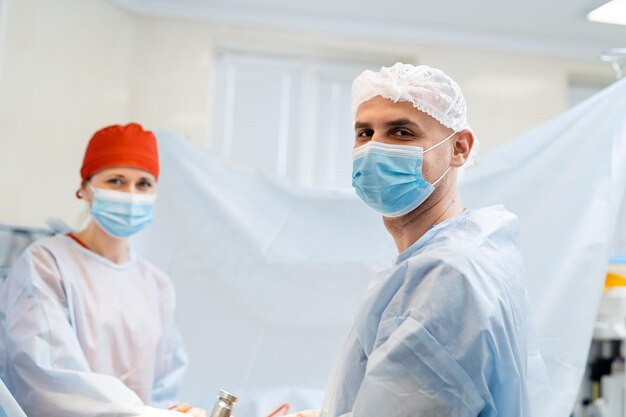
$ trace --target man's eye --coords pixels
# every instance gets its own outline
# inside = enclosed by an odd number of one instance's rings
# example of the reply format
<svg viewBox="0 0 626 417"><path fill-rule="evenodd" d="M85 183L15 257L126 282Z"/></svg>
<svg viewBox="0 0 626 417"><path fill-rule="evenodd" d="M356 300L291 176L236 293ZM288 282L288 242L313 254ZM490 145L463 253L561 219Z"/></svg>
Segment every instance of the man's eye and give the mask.
<svg viewBox="0 0 626 417"><path fill-rule="evenodd" d="M357 132L357 137L370 137L373 135L373 131L371 130L363 130L359 132Z"/></svg>
<svg viewBox="0 0 626 417"><path fill-rule="evenodd" d="M413 133L407 130L403 129L398 129L392 133L397 136L413 136Z"/></svg>

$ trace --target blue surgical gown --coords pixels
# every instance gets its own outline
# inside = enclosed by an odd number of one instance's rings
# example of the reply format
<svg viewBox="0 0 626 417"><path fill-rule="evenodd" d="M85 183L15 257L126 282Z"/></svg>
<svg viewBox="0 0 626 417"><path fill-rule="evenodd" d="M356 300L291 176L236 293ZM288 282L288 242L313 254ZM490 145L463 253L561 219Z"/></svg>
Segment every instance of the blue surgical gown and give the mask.
<svg viewBox="0 0 626 417"><path fill-rule="evenodd" d="M0 375L13 395L29 417L128 416L164 414L145 406L165 407L173 403L186 366L187 360L174 320L174 294L172 285L167 276L146 261L132 253L128 262L118 265L82 247L68 236L59 235L39 240L26 249L14 266L0 291ZM174 412L163 412L173 415L182 415Z"/></svg>
<svg viewBox="0 0 626 417"><path fill-rule="evenodd" d="M533 409L549 390L546 370L535 339L531 312L523 281L523 267L517 218L501 206L467 211L432 228L414 244L399 255L393 267L377 276L357 308L354 324L333 371L321 414L325 417L351 416L360 417L471 417L525 417L533 415Z"/></svg>

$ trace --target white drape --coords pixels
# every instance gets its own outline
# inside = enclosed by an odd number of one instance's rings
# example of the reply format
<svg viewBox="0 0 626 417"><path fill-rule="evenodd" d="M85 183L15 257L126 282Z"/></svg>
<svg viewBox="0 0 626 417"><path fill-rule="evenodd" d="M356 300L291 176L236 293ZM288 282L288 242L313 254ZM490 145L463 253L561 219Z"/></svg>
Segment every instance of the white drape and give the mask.
<svg viewBox="0 0 626 417"><path fill-rule="evenodd" d="M171 133L158 133L162 168L155 223L134 242L138 250L171 275L177 289L179 324L190 354L191 368L180 399L209 407L220 387L242 396L236 416L265 416L285 400L295 408L318 408L332 362L352 319L351 308L375 271L393 260L395 248L379 217L352 195L309 190L277 182L253 172L229 166L207 152ZM533 306L543 353L553 385L553 395L545 407L545 417L566 417L571 410L583 371L608 258L613 254L626 253L626 222L617 223L626 188L626 82L617 83L568 112L483 157L477 166L467 171L461 189L467 208L501 203L520 217L528 288Z"/></svg>

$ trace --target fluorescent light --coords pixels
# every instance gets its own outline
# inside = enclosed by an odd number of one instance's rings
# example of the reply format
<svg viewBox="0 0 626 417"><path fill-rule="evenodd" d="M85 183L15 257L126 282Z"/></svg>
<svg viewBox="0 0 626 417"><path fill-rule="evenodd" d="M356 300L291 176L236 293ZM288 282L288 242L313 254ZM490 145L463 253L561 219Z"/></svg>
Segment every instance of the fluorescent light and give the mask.
<svg viewBox="0 0 626 417"><path fill-rule="evenodd" d="M594 22L605 23L622 25L626 25L626 0L612 0L593 10L587 14L587 20Z"/></svg>

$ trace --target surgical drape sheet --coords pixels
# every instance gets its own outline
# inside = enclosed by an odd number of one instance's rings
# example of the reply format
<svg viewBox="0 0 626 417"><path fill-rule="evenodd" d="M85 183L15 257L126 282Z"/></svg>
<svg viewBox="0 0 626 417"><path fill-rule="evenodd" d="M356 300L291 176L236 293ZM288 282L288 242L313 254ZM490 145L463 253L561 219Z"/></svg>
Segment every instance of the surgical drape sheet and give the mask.
<svg viewBox="0 0 626 417"><path fill-rule="evenodd" d="M543 416L565 417L570 414L584 371L596 314L609 258L622 248L613 247L618 235L626 233L625 225L618 222L626 188L626 83L619 82L564 114L526 134L484 157L479 167L468 172L462 188L464 203L470 207L500 203L519 216L521 229L522 247L525 263L527 287L535 315L540 342L540 349L549 372L552 385L552 398L544 404Z"/></svg>
<svg viewBox="0 0 626 417"><path fill-rule="evenodd" d="M155 210L155 222L134 241L136 249L169 274L176 286L178 323L191 362L179 397L187 402L211 407L218 389L222 388L241 396L235 415L252 416L256 408L264 417L284 402L290 402L293 410L320 407L332 363L351 324L353 305L376 271L390 265L395 256L395 248L379 217L352 194L306 191L273 181L257 173L226 165L208 153L172 134L158 132L162 171Z"/></svg>
<svg viewBox="0 0 626 417"><path fill-rule="evenodd" d="M3 381L0 379L0 417L26 417L26 416L21 408L7 388Z"/></svg>
<svg viewBox="0 0 626 417"><path fill-rule="evenodd" d="M350 327L353 305L375 272L393 261L396 251L378 216L351 194L309 190L225 163L175 134L158 132L162 169L154 224L134 241L138 250L171 275L177 289L179 325L190 355L190 369L180 397L209 407L218 388L229 389L243 397L237 415L266 415L284 400L301 407L318 409L333 361ZM466 173L462 187L465 206L475 208L502 203L520 218L527 287L534 311L541 349L554 390L543 410L545 417L567 417L572 406L582 377L608 258L618 252L618 220L626 186L626 82L619 82L566 113L490 153Z"/></svg>

